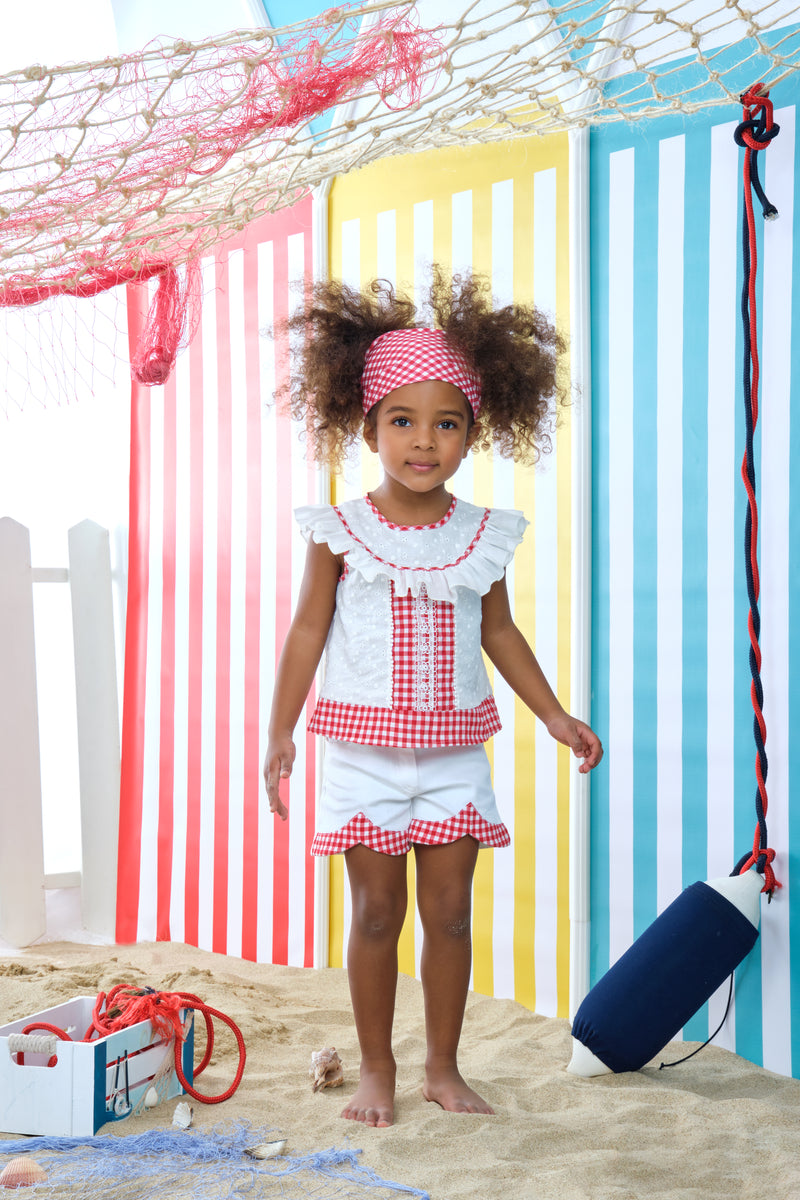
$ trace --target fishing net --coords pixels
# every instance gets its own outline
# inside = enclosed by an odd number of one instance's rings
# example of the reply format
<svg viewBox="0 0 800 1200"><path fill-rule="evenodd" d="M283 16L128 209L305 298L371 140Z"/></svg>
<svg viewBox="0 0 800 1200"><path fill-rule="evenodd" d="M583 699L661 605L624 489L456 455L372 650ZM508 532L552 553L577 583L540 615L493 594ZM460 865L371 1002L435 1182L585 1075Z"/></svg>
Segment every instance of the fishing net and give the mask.
<svg viewBox="0 0 800 1200"><path fill-rule="evenodd" d="M568 126L732 102L757 78L773 84L795 68L800 57L800 7L778 0L751 12L732 0L688 0L669 9L635 2L545 4L531 0L484 0L456 5L421 1L388 7L384 2L332 10L315 23L237 34L202 43L175 42L99 63L30 68L0 78L0 251L2 304L28 304L60 291L89 296L122 282L159 275L266 211L288 204L323 179L393 153L564 128ZM314 118L338 105L335 123L319 129ZM180 285L172 276L168 289L173 296Z"/></svg>
<svg viewBox="0 0 800 1200"><path fill-rule="evenodd" d="M162 1196L174 1200L229 1200L245 1195L253 1200L298 1200L309 1197L319 1200L392 1200L399 1195L429 1200L428 1193L413 1187L384 1180L359 1161L361 1150L334 1149L297 1155L286 1154L263 1160L251 1158L246 1150L276 1135L241 1124L208 1132L154 1130L127 1136L98 1136L90 1138L43 1137L0 1142L0 1169L21 1156L41 1166L46 1176L36 1183L30 1194L40 1200L98 1200L140 1200L144 1196Z"/></svg>
<svg viewBox="0 0 800 1200"><path fill-rule="evenodd" d="M630 120L730 103L757 79L772 87L798 68L800 54L800 0L773 0L746 8L736 0L689 0L666 7L635 0L546 2L542 0L375 0L330 10L315 20L278 29L246 31L198 43L183 41L152 45L136 54L72 65L33 65L0 79L0 306L28 306L53 296L91 297L123 283L159 280L147 329L133 356L133 376L144 384L162 384L198 322L199 255L266 212L288 205L319 183L388 155L560 130L623 118Z"/></svg>

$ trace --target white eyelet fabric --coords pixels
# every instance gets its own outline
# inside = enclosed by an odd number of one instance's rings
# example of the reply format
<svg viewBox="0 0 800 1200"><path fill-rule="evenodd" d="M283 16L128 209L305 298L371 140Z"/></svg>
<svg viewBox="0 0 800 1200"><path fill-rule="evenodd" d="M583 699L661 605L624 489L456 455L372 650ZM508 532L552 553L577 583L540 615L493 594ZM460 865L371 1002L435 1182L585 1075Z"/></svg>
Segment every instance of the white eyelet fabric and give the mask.
<svg viewBox="0 0 800 1200"><path fill-rule="evenodd" d="M387 522L367 498L336 505L305 506L295 512L303 534L344 557L345 569L337 589L336 606L327 645L325 680L309 728L330 738L365 744L414 747L478 744L501 728L481 650L482 597L503 575L528 522L516 510L488 510L455 499L444 518L432 526L406 527Z"/></svg>
<svg viewBox="0 0 800 1200"><path fill-rule="evenodd" d="M334 554L346 554L348 570L357 572L369 582L381 576L392 580L398 594L418 595L423 586L431 599L454 603L457 589L464 588L483 596L503 575L529 523L518 510L487 509L456 499L445 518L433 526L411 527L394 525L381 517L368 499L364 498L345 502L339 506L317 505L298 508L294 514L305 537L328 544Z"/></svg>

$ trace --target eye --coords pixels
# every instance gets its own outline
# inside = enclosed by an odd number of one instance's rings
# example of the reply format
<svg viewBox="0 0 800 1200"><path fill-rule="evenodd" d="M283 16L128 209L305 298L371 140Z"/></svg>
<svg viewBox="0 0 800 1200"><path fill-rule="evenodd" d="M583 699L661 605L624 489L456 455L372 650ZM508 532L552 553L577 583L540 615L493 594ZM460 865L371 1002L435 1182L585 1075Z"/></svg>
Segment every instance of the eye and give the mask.
<svg viewBox="0 0 800 1200"><path fill-rule="evenodd" d="M457 425L455 421L449 418L443 420L439 422L439 427L448 430L456 429Z"/></svg>
<svg viewBox="0 0 800 1200"><path fill-rule="evenodd" d="M402 416L398 416L393 419L392 424L398 426L402 428L408 427L410 423L407 417Z"/></svg>

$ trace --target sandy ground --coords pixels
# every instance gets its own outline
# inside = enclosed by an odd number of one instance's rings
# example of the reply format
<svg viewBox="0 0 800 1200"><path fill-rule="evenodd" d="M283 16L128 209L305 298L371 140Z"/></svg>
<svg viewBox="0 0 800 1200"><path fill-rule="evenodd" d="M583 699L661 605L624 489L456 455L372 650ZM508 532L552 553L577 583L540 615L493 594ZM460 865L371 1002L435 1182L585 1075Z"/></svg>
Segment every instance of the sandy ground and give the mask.
<svg viewBox="0 0 800 1200"><path fill-rule="evenodd" d="M78 995L94 995L122 982L193 993L240 1025L247 1046L247 1065L241 1088L223 1105L193 1104L197 1130L240 1119L281 1131L292 1155L349 1144L363 1150L361 1161L382 1177L428 1191L432 1200L584 1200L763 1198L800 1200L800 1082L774 1075L714 1046L684 1065L660 1073L656 1063L637 1073L586 1080L565 1073L571 1050L568 1022L540 1017L512 1002L470 995L462 1044L462 1071L497 1110L493 1117L448 1114L423 1099L420 1089L424 1044L421 984L402 977L395 1025L399 1078L395 1126L371 1130L340 1119L339 1112L357 1077L357 1046L350 1013L346 973L341 970L316 971L255 964L172 943L106 947L56 943L0 958L0 1023L14 1020ZM197 1082L198 1091L219 1094L230 1085L236 1065L235 1039L222 1026L212 1062ZM313 1094L308 1073L312 1051L335 1045L344 1063L345 1087ZM168 1101L153 1110L108 1127L121 1135L170 1124L176 1101ZM687 1047L675 1045L660 1057L678 1057Z"/></svg>

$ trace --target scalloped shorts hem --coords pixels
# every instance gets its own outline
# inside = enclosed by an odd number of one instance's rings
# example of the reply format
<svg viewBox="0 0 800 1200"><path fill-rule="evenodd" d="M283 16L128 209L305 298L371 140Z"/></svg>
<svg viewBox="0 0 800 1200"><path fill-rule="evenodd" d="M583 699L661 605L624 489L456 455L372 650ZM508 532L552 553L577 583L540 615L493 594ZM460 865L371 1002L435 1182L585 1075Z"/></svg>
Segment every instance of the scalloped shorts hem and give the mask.
<svg viewBox="0 0 800 1200"><path fill-rule="evenodd" d="M408 853L415 845L448 845L466 836L471 836L483 847L501 848L510 845L510 835L504 823L490 824L483 819L470 803L462 812L445 821L437 822L416 821L406 830L384 830L373 824L362 814L357 814L343 829L329 833L317 833L312 842L311 853L315 856L324 856L344 852L357 844L362 844L373 850L395 856Z"/></svg>

